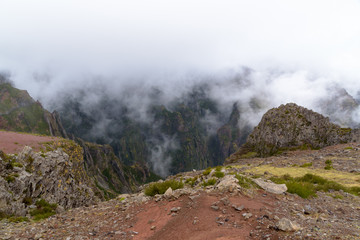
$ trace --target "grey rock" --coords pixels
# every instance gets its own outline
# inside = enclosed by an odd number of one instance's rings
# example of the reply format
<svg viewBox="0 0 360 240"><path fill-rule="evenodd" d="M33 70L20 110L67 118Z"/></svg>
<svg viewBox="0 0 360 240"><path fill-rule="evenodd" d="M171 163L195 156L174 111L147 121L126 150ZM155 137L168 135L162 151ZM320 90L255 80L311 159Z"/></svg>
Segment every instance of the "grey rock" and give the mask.
<svg viewBox="0 0 360 240"><path fill-rule="evenodd" d="M234 175L225 175L217 185L216 188L220 191L224 192L226 191L233 192L239 188L238 182L238 178L237 180Z"/></svg>
<svg viewBox="0 0 360 240"><path fill-rule="evenodd" d="M173 193L173 191L171 187L170 187L165 191L164 196L165 198L170 199L172 197Z"/></svg>
<svg viewBox="0 0 360 240"><path fill-rule="evenodd" d="M233 208L238 211L242 211L244 208L244 206L242 205L240 206L232 205Z"/></svg>
<svg viewBox="0 0 360 240"><path fill-rule="evenodd" d="M286 218L282 218L276 225L277 226L279 230L287 232L291 232L301 230L301 228L296 222L292 222L292 221Z"/></svg>
<svg viewBox="0 0 360 240"><path fill-rule="evenodd" d="M267 182L259 178L257 179L253 179L253 181L263 189L268 192L276 194L281 194L287 191L287 188L285 184L276 184L272 182Z"/></svg>
<svg viewBox="0 0 360 240"><path fill-rule="evenodd" d="M57 203L58 207L57 212L61 212L67 209L91 204L96 202L97 200L86 179L79 175L87 176L80 162L81 168L77 168L66 153L60 148L56 150L45 153L46 154L35 153L30 147L26 146L19 154L14 161L21 163L23 166L9 171L14 172L0 172L1 175L6 174L14 174L16 170L17 177L10 184L0 177L0 211L10 214L25 216L29 210L36 206L29 204L23 204L24 200L30 203L34 204L40 197L50 203ZM0 161L0 170L3 163L4 162Z"/></svg>

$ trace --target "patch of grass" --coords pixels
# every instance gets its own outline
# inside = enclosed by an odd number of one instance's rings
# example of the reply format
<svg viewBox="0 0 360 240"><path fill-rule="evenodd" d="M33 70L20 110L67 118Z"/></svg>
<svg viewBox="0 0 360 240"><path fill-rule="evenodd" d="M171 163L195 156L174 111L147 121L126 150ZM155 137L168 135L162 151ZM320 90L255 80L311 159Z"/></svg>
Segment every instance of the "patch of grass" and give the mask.
<svg viewBox="0 0 360 240"><path fill-rule="evenodd" d="M166 181L157 183L153 183L146 187L144 191L145 195L150 196L154 196L157 194L164 194L166 190L170 187L174 190L178 189L183 188L184 184L180 181L172 180L168 180Z"/></svg>
<svg viewBox="0 0 360 240"><path fill-rule="evenodd" d="M360 194L360 187L347 187L340 184L334 181L328 180L322 177L316 175L310 174L306 174L303 176L294 178L289 175L284 175L280 177L273 177L269 179L274 182L280 184L285 183L288 189L287 191L298 195L303 198L307 198L311 196L316 197L316 192L318 191L329 192L329 190L333 190L337 191L342 190L351 194L359 196Z"/></svg>
<svg viewBox="0 0 360 240"><path fill-rule="evenodd" d="M270 165L262 165L243 170L246 172L254 174L258 174L262 175L266 170L270 174L276 176L281 176L285 174L289 174L293 177L301 177L308 173L311 174L323 177L323 178L337 182L347 187L359 187L360 185L357 181L359 179L359 175L352 173L335 170L327 171L329 170L322 169L291 167L277 167Z"/></svg>
<svg viewBox="0 0 360 240"><path fill-rule="evenodd" d="M344 150L353 150L353 147L349 146L350 147L345 147Z"/></svg>
<svg viewBox="0 0 360 240"><path fill-rule="evenodd" d="M224 177L225 175L225 173L218 171L217 171L214 173L215 177L220 178Z"/></svg>
<svg viewBox="0 0 360 240"><path fill-rule="evenodd" d="M242 187L248 189L253 188L251 187L256 187L256 184L249 178L242 176L238 174L236 174L235 177L239 180L238 184Z"/></svg>
<svg viewBox="0 0 360 240"><path fill-rule="evenodd" d="M241 155L240 158L245 159L251 158L255 158L258 154L257 152L248 152L248 153Z"/></svg>
<svg viewBox="0 0 360 240"><path fill-rule="evenodd" d="M335 199L344 199L344 197L343 196L339 194L334 194L336 195L329 195Z"/></svg>
<svg viewBox="0 0 360 240"><path fill-rule="evenodd" d="M32 218L36 221L47 218L51 216L56 214L55 209L56 211L57 205L58 204L51 204L47 202L43 199L37 200L35 204L37 208L33 210L30 211L30 215L34 217Z"/></svg>
<svg viewBox="0 0 360 240"><path fill-rule="evenodd" d="M300 167L305 168L310 167L314 164L311 162L309 163L305 163L301 165L300 166Z"/></svg>
<svg viewBox="0 0 360 240"><path fill-rule="evenodd" d="M211 186L212 185L216 185L214 184L218 181L217 180L216 178L212 178L208 180L203 182L202 185L204 187Z"/></svg>

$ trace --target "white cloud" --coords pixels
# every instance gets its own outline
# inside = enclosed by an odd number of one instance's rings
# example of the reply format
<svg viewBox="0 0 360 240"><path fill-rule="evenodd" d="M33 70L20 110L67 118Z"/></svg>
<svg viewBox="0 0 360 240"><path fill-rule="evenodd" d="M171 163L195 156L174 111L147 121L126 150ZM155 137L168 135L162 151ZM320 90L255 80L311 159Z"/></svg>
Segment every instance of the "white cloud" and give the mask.
<svg viewBox="0 0 360 240"><path fill-rule="evenodd" d="M15 1L3 0L0 9L0 70L10 70L17 86L28 90L36 97L46 99L59 89L81 86L95 76L102 76L101 81L105 81L112 85L112 91L119 89L130 80L139 79L155 84L183 85L187 74L191 71L212 74L224 69L248 66L260 72L260 78L253 78L254 86L260 86L266 79L273 78L274 69L279 72L288 73L290 77L275 80L271 90L278 91L274 99L284 96L276 102L287 100L305 101L313 96L310 88L323 86L332 82L336 82L343 86L352 94L356 94L360 87L360 19L360 2L356 0L319 0L315 1L305 0L288 1L284 0L228 0L222 1L200 0L196 1L184 0L167 1L163 0L144 1L138 0L131 1L99 0L85 1L57 0L53 1L37 0L28 1L22 0ZM40 85L34 77L34 73L49 76L50 82L45 87L43 80ZM297 90L300 97L293 98L292 92ZM315 84L312 77L308 79L312 75L316 75Z"/></svg>

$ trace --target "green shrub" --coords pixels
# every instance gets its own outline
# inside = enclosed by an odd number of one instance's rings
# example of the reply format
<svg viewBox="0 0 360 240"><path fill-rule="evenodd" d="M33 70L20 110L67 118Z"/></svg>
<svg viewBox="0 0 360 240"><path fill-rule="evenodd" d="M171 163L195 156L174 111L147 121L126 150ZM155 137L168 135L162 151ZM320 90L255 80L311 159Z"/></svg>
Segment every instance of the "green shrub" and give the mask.
<svg viewBox="0 0 360 240"><path fill-rule="evenodd" d="M203 175L205 176L209 175L212 169L210 166L209 168L208 168L203 171Z"/></svg>
<svg viewBox="0 0 360 240"><path fill-rule="evenodd" d="M324 168L325 170L329 170L333 169L332 165L332 161L330 160L326 160L325 162L326 166Z"/></svg>
<svg viewBox="0 0 360 240"><path fill-rule="evenodd" d="M29 222L29 219L26 217L19 216L17 217L13 216L8 218L9 222L17 223L22 222Z"/></svg>
<svg viewBox="0 0 360 240"><path fill-rule="evenodd" d="M222 170L223 166L217 166L216 168L215 166L215 171L220 172Z"/></svg>
<svg viewBox="0 0 360 240"><path fill-rule="evenodd" d="M286 185L288 189L287 191L290 193L296 194L303 198L307 198L311 196L316 196L316 191L313 184L306 182L288 181L286 184Z"/></svg>
<svg viewBox="0 0 360 240"><path fill-rule="evenodd" d="M191 185L192 188L195 184L198 178L198 176L194 176L196 177L186 179L185 183Z"/></svg>
<svg viewBox="0 0 360 240"><path fill-rule="evenodd" d="M214 184L218 181L217 180L216 178L212 178L208 180L203 182L202 185L204 187L211 186L212 185L216 185Z"/></svg>
<svg viewBox="0 0 360 240"><path fill-rule="evenodd" d="M360 187L347 187L340 184L334 181L331 181L316 175L311 174L307 174L301 177L293 178L289 175L284 175L280 177L273 177L269 179L276 183L281 184L285 183L288 189L287 191L299 195L300 197L307 198L313 196L315 197L317 191L329 192L331 190L337 191L342 190L351 194L359 196L360 194Z"/></svg>
<svg viewBox="0 0 360 240"><path fill-rule="evenodd" d="M300 167L305 168L310 167L314 164L311 162L309 163L305 163L300 166Z"/></svg>
<svg viewBox="0 0 360 240"><path fill-rule="evenodd" d="M172 180L168 180L163 182L157 183L153 183L149 185L149 186L145 188L144 193L148 196L154 196L157 194L164 194L166 190L170 187L174 190L178 189L183 188L184 184L180 181Z"/></svg>
<svg viewBox="0 0 360 240"><path fill-rule="evenodd" d="M33 218L35 221L47 218L51 216L56 214L55 209L56 211L57 205L58 204L51 204L47 202L43 199L37 200L35 204L37 208L33 210L30 211L30 215L34 217Z"/></svg>
<svg viewBox="0 0 360 240"><path fill-rule="evenodd" d="M224 177L225 175L223 172L217 171L214 173L215 177L220 178Z"/></svg>

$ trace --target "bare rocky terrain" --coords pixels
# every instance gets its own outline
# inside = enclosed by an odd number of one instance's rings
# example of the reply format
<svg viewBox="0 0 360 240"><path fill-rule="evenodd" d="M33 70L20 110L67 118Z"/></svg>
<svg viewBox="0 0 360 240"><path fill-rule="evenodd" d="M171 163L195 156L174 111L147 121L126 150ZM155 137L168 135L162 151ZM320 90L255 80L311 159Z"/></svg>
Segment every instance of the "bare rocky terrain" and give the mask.
<svg viewBox="0 0 360 240"><path fill-rule="evenodd" d="M144 190L134 194L126 194L120 195L115 199L89 206L85 206L68 210L41 221L35 222L10 223L5 219L0 222L0 238L5 239L360 239L360 197L341 191L318 192L316 197L304 199L295 194L286 192L277 194L254 187L246 188L236 181L235 173L248 178L267 179L284 171L291 175L304 174L308 172L315 172L321 176L335 180L350 186L360 186L359 161L360 145L353 143L327 147L320 150L294 151L286 152L279 156L264 158L240 159L231 165L222 167L220 171L224 173L223 177L216 178L216 184L204 187L200 184L215 176L215 169L211 170L208 174L203 171L196 171L179 174L170 178L185 182L184 188L149 197L144 194ZM326 159L331 159L333 168L329 170L324 169ZM187 179L192 179L198 176L192 187ZM299 165L310 162L312 166L302 167Z"/></svg>

